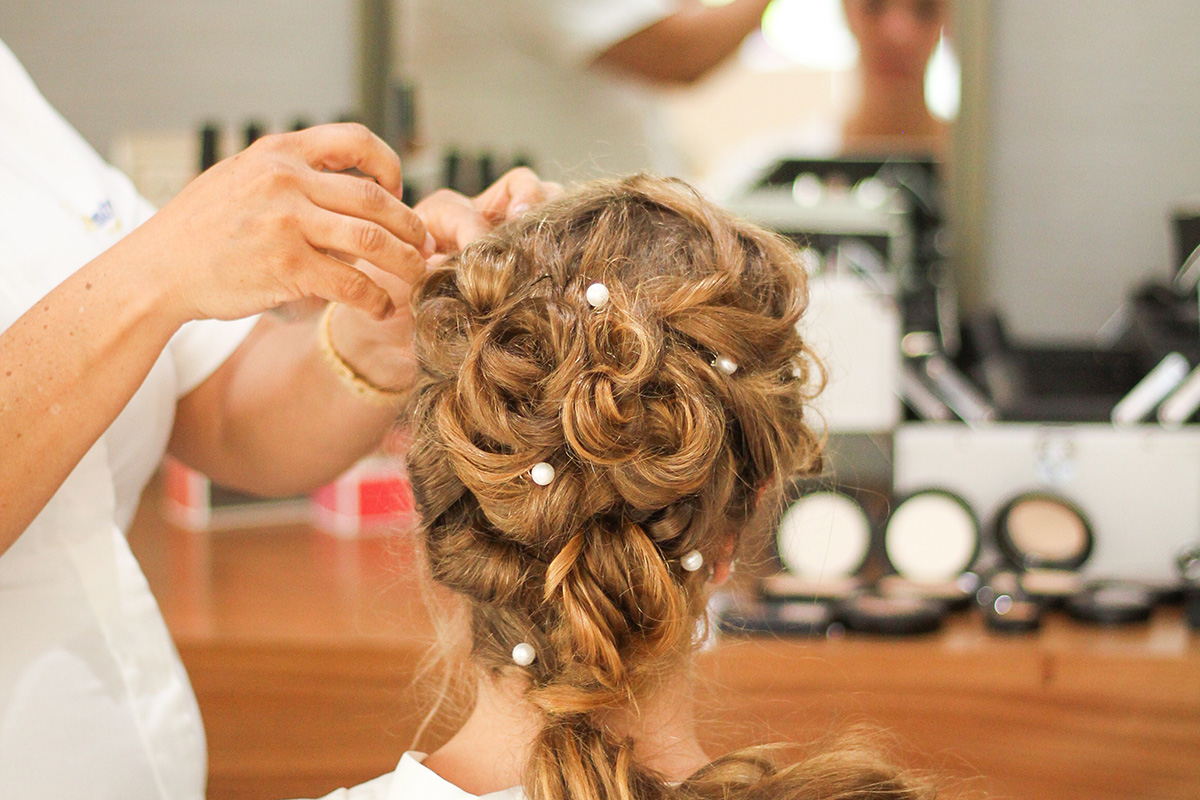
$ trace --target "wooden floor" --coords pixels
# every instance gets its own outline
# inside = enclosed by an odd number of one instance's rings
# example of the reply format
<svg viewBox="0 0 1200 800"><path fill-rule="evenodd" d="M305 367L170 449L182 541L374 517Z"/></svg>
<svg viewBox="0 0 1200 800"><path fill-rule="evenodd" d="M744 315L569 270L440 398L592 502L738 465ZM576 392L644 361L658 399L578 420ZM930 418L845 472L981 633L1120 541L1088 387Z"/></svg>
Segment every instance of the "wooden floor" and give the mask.
<svg viewBox="0 0 1200 800"><path fill-rule="evenodd" d="M1167 607L1147 625L1118 629L1091 628L1054 616L1039 634L1012 637L990 634L973 614L955 616L939 634L907 639L727 639L700 657L702 736L711 753L765 740L809 743L863 723L883 727L880 741L909 762L945 777L947 798L963 795L1040 800L1200 799L1200 636L1187 630L1177 609ZM148 576L194 683L209 734L211 800L315 796L389 771L412 741L442 673L425 662L436 637L416 583L412 549L405 537L342 540L299 526L195 534L165 524L151 495L131 532L131 542ZM454 728L453 712L431 726L418 749L431 749Z"/></svg>

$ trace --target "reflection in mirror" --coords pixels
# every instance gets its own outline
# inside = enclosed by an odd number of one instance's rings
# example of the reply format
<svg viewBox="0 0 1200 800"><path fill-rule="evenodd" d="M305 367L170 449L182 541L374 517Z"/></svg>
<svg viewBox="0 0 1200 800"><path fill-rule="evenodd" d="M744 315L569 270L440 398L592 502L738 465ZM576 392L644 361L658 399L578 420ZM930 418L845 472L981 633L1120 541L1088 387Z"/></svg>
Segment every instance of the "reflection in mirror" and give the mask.
<svg viewBox="0 0 1200 800"><path fill-rule="evenodd" d="M548 177L570 181L639 169L672 173L703 184L738 162L780 148L816 155L837 154L845 148L942 154L947 123L958 111L958 69L944 29L950 28L951 0L688 0L675 4L572 0L479 3L466 0L393 0L397 6L393 83L416 92L417 147L440 158L451 149L468 165L486 151L500 167L521 156ZM695 21L707 14L717 21L709 30Z"/></svg>
<svg viewBox="0 0 1200 800"><path fill-rule="evenodd" d="M701 84L676 91L667 98L672 129L693 176L723 195L755 166L782 154L826 157L849 153L876 156L893 153L933 157L941 162L947 151L948 127L959 109L959 66L948 35L954 10L948 0L773 0L764 15L761 34L749 37L737 56Z"/></svg>

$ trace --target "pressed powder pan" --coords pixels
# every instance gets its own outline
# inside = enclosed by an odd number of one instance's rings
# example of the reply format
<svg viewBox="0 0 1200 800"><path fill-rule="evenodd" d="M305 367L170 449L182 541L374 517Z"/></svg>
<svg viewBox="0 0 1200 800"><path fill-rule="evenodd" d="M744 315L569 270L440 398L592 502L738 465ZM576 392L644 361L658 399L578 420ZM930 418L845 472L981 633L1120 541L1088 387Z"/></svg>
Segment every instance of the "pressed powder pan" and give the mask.
<svg viewBox="0 0 1200 800"><path fill-rule="evenodd" d="M1066 601L1066 608L1073 617L1083 621L1106 625L1117 625L1144 622L1150 618L1156 602L1155 592L1143 584L1125 580L1101 580L1088 583L1081 592Z"/></svg>
<svg viewBox="0 0 1200 800"><path fill-rule="evenodd" d="M890 596L912 596L940 600L955 606L966 604L977 587L978 577L968 571L978 554L980 545L980 526L969 506L961 497L939 488L917 491L903 499L891 513L883 534L885 555L895 574L884 577L878 587L881 593Z"/></svg>
<svg viewBox="0 0 1200 800"><path fill-rule="evenodd" d="M1062 497L1045 492L1034 492L1017 496L1004 506L997 515L994 527L995 539L1002 552L1013 565L1021 569L1043 568L1061 570L1077 569L1085 563L1094 545L1094 534L1086 515L1079 507Z"/></svg>
<svg viewBox="0 0 1200 800"><path fill-rule="evenodd" d="M932 489L913 493L900 502L890 515L884 534L885 553L889 562L897 574L912 581L933 584L952 582L969 568L979 553L981 526L967 503L959 496L943 490Z"/></svg>
<svg viewBox="0 0 1200 800"><path fill-rule="evenodd" d="M834 491L817 491L803 496L793 502L781 517L777 532L778 552L786 573L767 580L763 585L764 595L810 598L843 597L860 587L854 576L865 564L871 546L872 528L870 520L860 504L848 495Z"/></svg>

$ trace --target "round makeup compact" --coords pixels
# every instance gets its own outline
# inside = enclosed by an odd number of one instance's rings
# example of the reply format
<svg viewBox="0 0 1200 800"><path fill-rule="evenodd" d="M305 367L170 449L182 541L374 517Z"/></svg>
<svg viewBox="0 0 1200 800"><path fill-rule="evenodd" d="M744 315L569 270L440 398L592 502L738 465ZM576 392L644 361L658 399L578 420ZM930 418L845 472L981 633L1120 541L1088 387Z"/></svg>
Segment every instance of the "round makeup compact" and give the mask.
<svg viewBox="0 0 1200 800"><path fill-rule="evenodd" d="M1015 567L1031 570L1037 568L1072 570L1081 567L1090 555L1094 544L1093 530L1082 510L1065 498L1044 492L1033 492L1020 495L1008 502L998 513L994 525L995 541L1005 556Z"/></svg>
<svg viewBox="0 0 1200 800"><path fill-rule="evenodd" d="M1035 599L1053 603L1058 603L1079 593L1083 585L1083 580L1078 571L1042 568L1033 568L1019 575L1018 581L1024 593Z"/></svg>
<svg viewBox="0 0 1200 800"><path fill-rule="evenodd" d="M960 497L947 491L932 489L914 493L902 500L891 513L884 532L884 549L888 561L898 576L910 582L929 586L933 592L957 596L959 589L958 580L971 566L978 554L980 543L980 527L977 519L966 502Z"/></svg>
<svg viewBox="0 0 1200 800"><path fill-rule="evenodd" d="M952 581L928 582L910 580L899 575L885 575L875 585L876 591L882 595L892 597L915 597L941 601L953 610L967 606L979 585L979 578L975 573L965 572Z"/></svg>
<svg viewBox="0 0 1200 800"><path fill-rule="evenodd" d="M1080 592L1066 601L1066 608L1073 617L1083 621L1107 625L1116 625L1143 622L1149 620L1156 602L1155 592L1143 584L1125 580L1101 580L1088 583Z"/></svg>
<svg viewBox="0 0 1200 800"><path fill-rule="evenodd" d="M811 598L843 596L858 587L853 577L865 564L870 548L872 535L871 522L862 507L851 497L835 491L819 491L802 496L790 505L781 518L777 533L777 541L780 559L788 574L778 578L776 588L790 596ZM767 582L763 591L771 592Z"/></svg>
<svg viewBox="0 0 1200 800"><path fill-rule="evenodd" d="M874 593L860 593L838 603L836 614L849 629L860 632L887 635L911 635L935 631L947 614L947 606L939 601L919 597L887 596Z"/></svg>
<svg viewBox="0 0 1200 800"><path fill-rule="evenodd" d="M722 610L717 618L720 630L730 633L764 633L815 636L823 636L834 621L834 616L829 604L818 602L792 601L740 601Z"/></svg>

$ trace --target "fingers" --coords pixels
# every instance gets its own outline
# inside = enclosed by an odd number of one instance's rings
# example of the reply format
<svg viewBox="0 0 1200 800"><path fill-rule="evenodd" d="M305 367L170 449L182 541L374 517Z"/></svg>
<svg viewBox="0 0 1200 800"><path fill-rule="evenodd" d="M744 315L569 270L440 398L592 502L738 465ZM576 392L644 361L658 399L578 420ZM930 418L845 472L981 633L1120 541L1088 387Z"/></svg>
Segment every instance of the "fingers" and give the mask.
<svg viewBox="0 0 1200 800"><path fill-rule="evenodd" d="M492 225L467 197L447 189L441 189L421 201L414 209L424 222L427 229L436 241L438 250L444 252L457 251L489 231Z"/></svg>
<svg viewBox="0 0 1200 800"><path fill-rule="evenodd" d="M424 256L409 243L402 241L381 224L319 208L313 208L304 215L302 224L308 244L318 249L346 254L354 259L362 259L410 284L416 283L426 269Z"/></svg>
<svg viewBox="0 0 1200 800"><path fill-rule="evenodd" d="M507 172L491 186L473 200L475 207L485 218L494 223L498 223L556 195L562 191L562 187L557 184L540 180L532 170L524 167L519 167Z"/></svg>
<svg viewBox="0 0 1200 800"><path fill-rule="evenodd" d="M342 303L360 310L377 319L384 319L392 315L395 309L392 297L363 272L330 256L314 253L315 269L309 271L309 285L304 287L304 294Z"/></svg>
<svg viewBox="0 0 1200 800"><path fill-rule="evenodd" d="M373 181L343 173L313 172L305 177L304 188L307 196L315 205L332 212L377 223L402 241L413 246L427 258L436 251L436 240L429 234L421 217Z"/></svg>
<svg viewBox="0 0 1200 800"><path fill-rule="evenodd" d="M402 176L399 156L365 126L355 123L340 123L319 126L284 135L281 140L291 139L299 143L300 151L309 165L316 169L336 172L355 168L372 177L386 190L396 198L402 194Z"/></svg>

